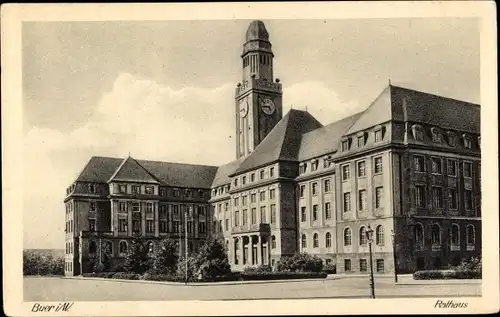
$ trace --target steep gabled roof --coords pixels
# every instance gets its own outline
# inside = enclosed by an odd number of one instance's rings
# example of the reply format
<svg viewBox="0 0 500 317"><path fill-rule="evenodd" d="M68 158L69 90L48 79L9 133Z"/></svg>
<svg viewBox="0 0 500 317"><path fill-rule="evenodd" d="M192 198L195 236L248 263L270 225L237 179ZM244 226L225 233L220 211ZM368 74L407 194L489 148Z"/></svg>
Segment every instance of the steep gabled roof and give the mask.
<svg viewBox="0 0 500 317"><path fill-rule="evenodd" d="M164 185L177 187L200 188L206 189L210 188L218 167L214 166L187 164L155 161L137 160L141 165L153 175Z"/></svg>
<svg viewBox="0 0 500 317"><path fill-rule="evenodd" d="M340 139L344 134L365 112L360 112L325 126L306 133L302 136L299 154L298 155L298 160L301 161L337 151Z"/></svg>
<svg viewBox="0 0 500 317"><path fill-rule="evenodd" d="M120 165L124 159L119 158L103 157L92 157L77 178L76 181L83 182L88 182L105 183L114 173Z"/></svg>
<svg viewBox="0 0 500 317"><path fill-rule="evenodd" d="M151 183L159 183L157 179L153 176L142 166L138 162L132 158L128 156L122 163L112 176L110 177L109 182L114 181L133 181Z"/></svg>
<svg viewBox="0 0 500 317"><path fill-rule="evenodd" d="M244 158L239 159L231 162L220 166L218 168L212 183L212 188L215 187L228 184L231 182L231 178L228 176L232 174L237 170Z"/></svg>
<svg viewBox="0 0 500 317"><path fill-rule="evenodd" d="M236 171L238 173L256 168L279 160L290 161L296 161L300 146L302 134L321 127L323 125L315 119L312 115L307 112L299 110L291 109L277 124L248 157L244 160Z"/></svg>

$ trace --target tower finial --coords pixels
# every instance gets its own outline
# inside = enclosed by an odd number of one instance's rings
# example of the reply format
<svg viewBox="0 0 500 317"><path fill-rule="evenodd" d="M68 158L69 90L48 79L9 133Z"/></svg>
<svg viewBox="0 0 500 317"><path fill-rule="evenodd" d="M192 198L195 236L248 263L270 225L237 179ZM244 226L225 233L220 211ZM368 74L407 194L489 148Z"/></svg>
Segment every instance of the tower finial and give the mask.
<svg viewBox="0 0 500 317"><path fill-rule="evenodd" d="M390 86L391 84L391 79L389 77L388 82Z"/></svg>

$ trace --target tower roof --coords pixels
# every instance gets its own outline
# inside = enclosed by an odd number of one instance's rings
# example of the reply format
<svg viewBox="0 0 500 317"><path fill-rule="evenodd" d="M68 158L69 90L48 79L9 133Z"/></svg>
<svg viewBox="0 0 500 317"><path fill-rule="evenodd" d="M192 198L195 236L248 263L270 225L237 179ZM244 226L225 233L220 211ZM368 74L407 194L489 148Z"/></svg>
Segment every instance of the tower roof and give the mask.
<svg viewBox="0 0 500 317"><path fill-rule="evenodd" d="M255 40L260 40L269 41L269 34L267 30L266 29L265 24L261 21L258 20L251 22L247 30L246 35L246 42L252 41Z"/></svg>

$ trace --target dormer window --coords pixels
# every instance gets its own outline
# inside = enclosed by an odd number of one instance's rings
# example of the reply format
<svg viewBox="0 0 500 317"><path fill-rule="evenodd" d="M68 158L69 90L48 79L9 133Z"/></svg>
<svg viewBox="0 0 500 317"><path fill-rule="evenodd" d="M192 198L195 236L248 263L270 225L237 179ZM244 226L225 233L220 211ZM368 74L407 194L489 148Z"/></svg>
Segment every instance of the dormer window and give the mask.
<svg viewBox="0 0 500 317"><path fill-rule="evenodd" d="M238 180L236 177L234 180L234 186L237 187L238 185Z"/></svg>
<svg viewBox="0 0 500 317"><path fill-rule="evenodd" d="M140 186L134 185L132 185L132 193L135 194L139 194L140 192Z"/></svg>
<svg viewBox="0 0 500 317"><path fill-rule="evenodd" d="M260 170L260 180L264 179L264 170Z"/></svg>
<svg viewBox="0 0 500 317"><path fill-rule="evenodd" d="M343 152L346 151L350 150L349 149L349 142L346 138L346 140L344 140L343 139L341 148Z"/></svg>
<svg viewBox="0 0 500 317"><path fill-rule="evenodd" d="M470 149L472 148L472 142L471 137L467 134L463 134L463 138L464 146L465 148Z"/></svg>
<svg viewBox="0 0 500 317"><path fill-rule="evenodd" d="M96 190L96 188L95 184L91 184L87 185L89 186L89 191L91 194L95 194Z"/></svg>
<svg viewBox="0 0 500 317"><path fill-rule="evenodd" d="M300 167L300 174L302 174L306 173L307 169L307 163L303 163Z"/></svg>
<svg viewBox="0 0 500 317"><path fill-rule="evenodd" d="M174 197L178 197L180 196L180 192L179 189L175 188L173 190L173 195Z"/></svg>
<svg viewBox="0 0 500 317"><path fill-rule="evenodd" d="M219 195L222 195L224 191L223 192L223 187L220 187L219 190Z"/></svg>
<svg viewBox="0 0 500 317"><path fill-rule="evenodd" d="M382 126L378 126L375 128L374 135L375 143L380 142L383 140L383 131Z"/></svg>
<svg viewBox="0 0 500 317"><path fill-rule="evenodd" d="M441 133L438 128L433 127L431 130L432 135L432 139L434 143L441 143Z"/></svg>
<svg viewBox="0 0 500 317"><path fill-rule="evenodd" d="M314 160L311 165L311 171L314 171L318 169L318 160Z"/></svg>
<svg viewBox="0 0 500 317"><path fill-rule="evenodd" d="M332 163L331 160L331 156L327 156L329 157L325 157L323 160L324 164L324 168L328 168L330 167Z"/></svg>
<svg viewBox="0 0 500 317"><path fill-rule="evenodd" d="M448 140L448 144L453 147L457 146L456 145L456 137L454 133L450 131L447 132Z"/></svg>
<svg viewBox="0 0 500 317"><path fill-rule="evenodd" d="M212 191L212 195L215 196L217 195L217 189L213 189Z"/></svg>
<svg viewBox="0 0 500 317"><path fill-rule="evenodd" d="M422 126L416 124L412 126L412 130L413 134L415 140L419 141L423 141L424 133L423 135L423 130Z"/></svg>
<svg viewBox="0 0 500 317"><path fill-rule="evenodd" d="M246 176L243 176L242 179L242 185L245 185L246 183Z"/></svg>
<svg viewBox="0 0 500 317"><path fill-rule="evenodd" d="M250 181L253 182L255 181L255 173L251 173L250 177Z"/></svg>
<svg viewBox="0 0 500 317"><path fill-rule="evenodd" d="M360 148L364 146L365 144L365 136L363 135L358 135L357 138L357 147Z"/></svg>
<svg viewBox="0 0 500 317"><path fill-rule="evenodd" d="M91 212L95 212L96 208L96 206L95 202L90 202L89 207L89 211Z"/></svg>
<svg viewBox="0 0 500 317"><path fill-rule="evenodd" d="M479 135L477 138L478 146L478 148L481 148L481 138Z"/></svg>
<svg viewBox="0 0 500 317"><path fill-rule="evenodd" d="M186 189L185 192L186 197L191 197L191 195L192 193L190 189Z"/></svg>
<svg viewBox="0 0 500 317"><path fill-rule="evenodd" d="M149 195L152 195L154 192L153 186L146 186L145 189L145 193Z"/></svg>
<svg viewBox="0 0 500 317"><path fill-rule="evenodd" d="M225 190L226 188L226 192L229 192L230 188L230 185L226 185Z"/></svg>

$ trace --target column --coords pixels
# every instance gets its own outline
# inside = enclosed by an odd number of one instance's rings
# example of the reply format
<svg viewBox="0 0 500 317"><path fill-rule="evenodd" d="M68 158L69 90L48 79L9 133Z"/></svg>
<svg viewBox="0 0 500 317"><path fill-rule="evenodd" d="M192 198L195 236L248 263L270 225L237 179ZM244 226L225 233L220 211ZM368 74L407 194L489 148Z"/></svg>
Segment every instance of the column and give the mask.
<svg viewBox="0 0 500 317"><path fill-rule="evenodd" d="M146 234L146 216L145 212L144 203L142 202L139 203L140 208L141 220L141 228L142 236L145 236Z"/></svg>
<svg viewBox="0 0 500 317"><path fill-rule="evenodd" d="M244 249L243 251L244 244L243 237L245 236L241 236L239 239L239 250L240 254L238 265L243 266L243 265Z"/></svg>
<svg viewBox="0 0 500 317"><path fill-rule="evenodd" d="M127 226L128 236L132 236L132 229L133 231L132 224L132 205L130 201L128 201L127 204L127 212L128 224Z"/></svg>
<svg viewBox="0 0 500 317"><path fill-rule="evenodd" d="M258 255L257 261L257 265L262 265L263 261L262 256L262 242L261 235L258 235L257 253Z"/></svg>
<svg viewBox="0 0 500 317"><path fill-rule="evenodd" d="M253 263L253 235L250 235L249 238L248 248L249 260L248 262L251 266Z"/></svg>
<svg viewBox="0 0 500 317"><path fill-rule="evenodd" d="M154 211L154 223L155 229L154 233L155 237L159 237L159 201L158 201L153 204Z"/></svg>

